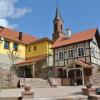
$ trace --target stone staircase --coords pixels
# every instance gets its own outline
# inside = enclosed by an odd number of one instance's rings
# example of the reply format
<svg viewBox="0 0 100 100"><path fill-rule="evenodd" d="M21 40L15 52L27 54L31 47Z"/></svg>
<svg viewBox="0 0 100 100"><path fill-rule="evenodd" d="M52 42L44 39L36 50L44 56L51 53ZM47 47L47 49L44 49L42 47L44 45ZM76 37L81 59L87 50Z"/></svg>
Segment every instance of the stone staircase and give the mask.
<svg viewBox="0 0 100 100"><path fill-rule="evenodd" d="M37 88L42 87L40 88L46 87L50 87L50 85L48 81L49 80L45 80L41 78L24 78L26 79L21 78L20 80L22 81L20 81L21 83L19 84L23 85L24 84L28 84L33 88Z"/></svg>
<svg viewBox="0 0 100 100"><path fill-rule="evenodd" d="M90 77L90 82L94 85L100 86L100 71L97 72L97 73L91 76Z"/></svg>

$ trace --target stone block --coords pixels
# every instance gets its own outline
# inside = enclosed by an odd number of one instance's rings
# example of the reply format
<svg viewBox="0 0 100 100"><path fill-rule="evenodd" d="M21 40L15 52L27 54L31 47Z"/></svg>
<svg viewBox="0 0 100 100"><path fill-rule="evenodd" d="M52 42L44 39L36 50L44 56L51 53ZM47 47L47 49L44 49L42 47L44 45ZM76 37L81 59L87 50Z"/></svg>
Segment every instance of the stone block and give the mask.
<svg viewBox="0 0 100 100"><path fill-rule="evenodd" d="M100 100L100 95L91 95L90 98L90 100Z"/></svg>
<svg viewBox="0 0 100 100"><path fill-rule="evenodd" d="M30 91L24 91L20 92L22 93L22 98L25 99L33 98L34 97L34 93Z"/></svg>
<svg viewBox="0 0 100 100"><path fill-rule="evenodd" d="M82 93L85 95L89 95L96 94L96 88L82 88Z"/></svg>

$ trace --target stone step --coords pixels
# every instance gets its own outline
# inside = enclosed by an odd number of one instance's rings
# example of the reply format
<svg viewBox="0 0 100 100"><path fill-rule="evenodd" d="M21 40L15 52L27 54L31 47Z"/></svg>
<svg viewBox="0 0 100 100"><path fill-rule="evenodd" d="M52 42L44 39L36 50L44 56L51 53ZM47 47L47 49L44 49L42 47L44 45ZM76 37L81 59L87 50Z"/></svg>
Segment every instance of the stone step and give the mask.
<svg viewBox="0 0 100 100"><path fill-rule="evenodd" d="M24 79L25 81L24 80L25 84L28 84L32 87L50 87L50 85L48 81L49 80L45 80L40 78L26 78ZM23 82L22 84L24 84Z"/></svg>

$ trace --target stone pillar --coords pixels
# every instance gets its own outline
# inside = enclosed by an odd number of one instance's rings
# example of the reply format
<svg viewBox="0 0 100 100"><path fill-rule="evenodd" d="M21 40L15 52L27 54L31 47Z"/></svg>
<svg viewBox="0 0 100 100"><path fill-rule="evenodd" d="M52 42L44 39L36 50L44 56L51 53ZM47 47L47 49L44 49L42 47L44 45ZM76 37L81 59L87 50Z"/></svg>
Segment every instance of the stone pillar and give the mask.
<svg viewBox="0 0 100 100"><path fill-rule="evenodd" d="M82 82L83 86L85 84L84 81L84 71L82 67L82 80L83 84Z"/></svg>
<svg viewBox="0 0 100 100"><path fill-rule="evenodd" d="M33 63L32 67L33 79L35 76L35 63Z"/></svg>
<svg viewBox="0 0 100 100"><path fill-rule="evenodd" d="M76 72L75 63L73 63L74 71L74 83L75 87L77 84L77 77Z"/></svg>
<svg viewBox="0 0 100 100"><path fill-rule="evenodd" d="M58 68L56 66L54 69L53 67L54 78L58 78Z"/></svg>

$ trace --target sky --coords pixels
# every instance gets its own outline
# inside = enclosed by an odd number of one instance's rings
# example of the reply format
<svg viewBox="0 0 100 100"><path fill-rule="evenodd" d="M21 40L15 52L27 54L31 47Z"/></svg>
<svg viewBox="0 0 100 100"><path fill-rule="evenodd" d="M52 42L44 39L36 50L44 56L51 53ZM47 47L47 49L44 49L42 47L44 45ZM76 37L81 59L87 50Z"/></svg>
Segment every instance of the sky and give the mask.
<svg viewBox="0 0 100 100"><path fill-rule="evenodd" d="M57 0L0 0L0 26L8 27L16 30L17 31L28 33L32 35L36 36L39 38L43 37L47 37L51 38L52 37L53 29L53 21L57 4ZM59 0L59 2L58 4L60 9L61 15L64 21L64 32L65 30L65 29L70 27L72 29L72 33L74 33L90 29L95 28L96 28L100 29L100 0Z"/></svg>

